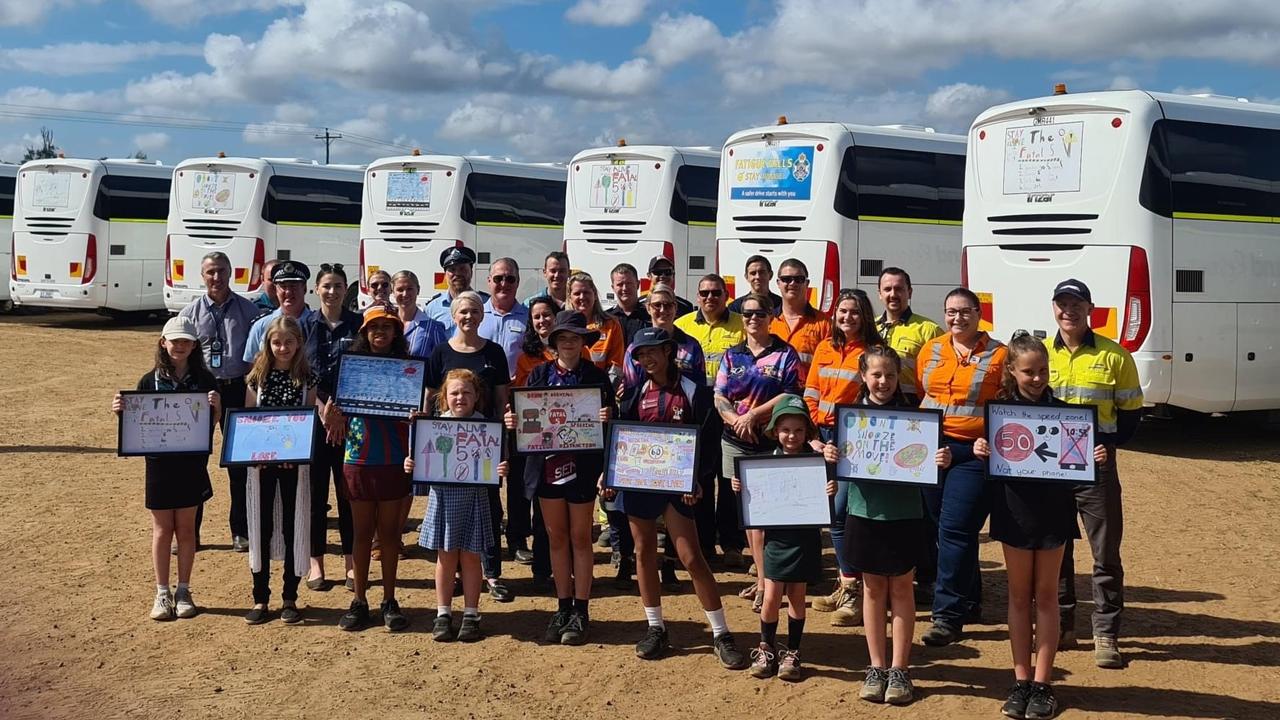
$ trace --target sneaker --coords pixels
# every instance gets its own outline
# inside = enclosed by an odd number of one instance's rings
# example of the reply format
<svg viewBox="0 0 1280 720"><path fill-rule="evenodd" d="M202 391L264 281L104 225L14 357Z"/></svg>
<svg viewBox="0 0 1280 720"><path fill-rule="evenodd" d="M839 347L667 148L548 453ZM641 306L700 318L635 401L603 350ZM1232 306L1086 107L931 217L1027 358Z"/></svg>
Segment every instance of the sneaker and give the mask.
<svg viewBox="0 0 1280 720"><path fill-rule="evenodd" d="M494 601L503 603L512 602L515 597L514 593L499 579L488 579L487 583L490 596Z"/></svg>
<svg viewBox="0 0 1280 720"><path fill-rule="evenodd" d="M731 632L726 631L713 637L713 651L724 668L735 670L740 670L748 666L749 661L746 655L737 648L735 639Z"/></svg>
<svg viewBox="0 0 1280 720"><path fill-rule="evenodd" d="M906 670L902 668L890 668L888 672L887 688L884 693L884 702L893 705L906 705L913 701L914 693L914 688Z"/></svg>
<svg viewBox="0 0 1280 720"><path fill-rule="evenodd" d="M776 674L778 667L773 649L768 644L761 642L751 653L752 662L750 668L750 674L754 677L760 679L766 679Z"/></svg>
<svg viewBox="0 0 1280 720"><path fill-rule="evenodd" d="M821 612L831 612L841 605L845 590L843 582L837 578L832 592L828 595L815 598L811 601L811 608L816 611Z"/></svg>
<svg viewBox="0 0 1280 720"><path fill-rule="evenodd" d="M622 557L619 562L613 584L617 588L621 590L629 590L632 585L632 578L634 561L628 557Z"/></svg>
<svg viewBox="0 0 1280 720"><path fill-rule="evenodd" d="M362 602L358 600L353 600L348 610L340 619L338 624L340 629L347 631L355 631L362 630L369 625L371 619L369 609L367 602Z"/></svg>
<svg viewBox="0 0 1280 720"><path fill-rule="evenodd" d="M247 624L252 625L257 625L265 623L269 620L269 614L267 604L256 605L248 611L244 617Z"/></svg>
<svg viewBox="0 0 1280 720"><path fill-rule="evenodd" d="M482 638L482 634L480 628L480 617L476 615L464 615L459 630L456 637L459 642L476 642Z"/></svg>
<svg viewBox="0 0 1280 720"><path fill-rule="evenodd" d="M611 547L611 541L612 529L606 525L602 529L597 539L596 544L599 547L604 548Z"/></svg>
<svg viewBox="0 0 1280 720"><path fill-rule="evenodd" d="M777 675L779 679L790 682L797 682L802 678L801 665L798 650L790 650L785 648L779 650Z"/></svg>
<svg viewBox="0 0 1280 720"><path fill-rule="evenodd" d="M570 617L563 627L560 637L560 643L564 645L579 646L585 644L586 640L588 621L582 614L575 611L570 614Z"/></svg>
<svg viewBox="0 0 1280 720"><path fill-rule="evenodd" d="M233 536L231 548L234 552L245 553L249 551L249 541L246 537L238 536Z"/></svg>
<svg viewBox="0 0 1280 720"><path fill-rule="evenodd" d="M843 593L838 606L834 609L830 623L832 626L843 627L861 627L863 618L861 596L861 583L855 580L849 583L844 583L842 589Z"/></svg>
<svg viewBox="0 0 1280 720"><path fill-rule="evenodd" d="M162 592L157 592L150 615L153 620L160 621L167 621L176 618L175 612L174 599L167 588Z"/></svg>
<svg viewBox="0 0 1280 720"><path fill-rule="evenodd" d="M744 564L744 558L741 550L737 549L726 549L723 554L723 564L726 569L733 570L740 570Z"/></svg>
<svg viewBox="0 0 1280 720"><path fill-rule="evenodd" d="M668 630L664 627L656 626L649 626L644 637L635 645L635 652L637 657L646 660L655 660L663 656L670 646Z"/></svg>
<svg viewBox="0 0 1280 720"><path fill-rule="evenodd" d="M554 613L546 629L544 636L545 643L560 643L563 632L570 619L571 611L562 611Z"/></svg>
<svg viewBox="0 0 1280 720"><path fill-rule="evenodd" d="M1028 720L1048 720L1056 715L1058 710L1058 704L1050 685L1044 683L1032 682L1031 686L1030 695L1026 705L1024 717Z"/></svg>
<svg viewBox="0 0 1280 720"><path fill-rule="evenodd" d="M397 601L394 598L383 602L380 607L384 625L390 632L398 632L407 628L409 624L409 620L401 611Z"/></svg>
<svg viewBox="0 0 1280 720"><path fill-rule="evenodd" d="M534 555L530 550L522 548L517 548L514 553L514 559L517 563L525 565L530 565L533 563Z"/></svg>
<svg viewBox="0 0 1280 720"><path fill-rule="evenodd" d="M1002 712L1005 716L1019 720L1024 720L1032 689L1032 682L1019 680L1013 685L1006 701L1002 707Z"/></svg>
<svg viewBox="0 0 1280 720"><path fill-rule="evenodd" d="M433 640L440 642L450 642L457 639L452 624L452 619L451 615L438 615L433 622L432 631Z"/></svg>
<svg viewBox="0 0 1280 720"><path fill-rule="evenodd" d="M1116 637L1112 635L1094 635L1094 654L1097 667L1107 669L1118 669L1123 668L1124 662L1117 645Z"/></svg>
<svg viewBox="0 0 1280 720"><path fill-rule="evenodd" d="M937 647L942 647L953 643L959 640L960 634L959 629L954 629L942 623L935 621L932 625L922 636L922 642L927 645Z"/></svg>
<svg viewBox="0 0 1280 720"><path fill-rule="evenodd" d="M882 668L871 666L866 669L864 682L859 694L860 698L869 702L880 703L884 701L887 685L887 671Z"/></svg>
<svg viewBox="0 0 1280 720"><path fill-rule="evenodd" d="M302 615L296 605L292 603L284 606L281 611L281 621L287 624L295 624L302 621Z"/></svg>
<svg viewBox="0 0 1280 720"><path fill-rule="evenodd" d="M176 617L182 619L187 619L195 617L199 611L193 600L189 589L177 591L174 597L176 609Z"/></svg>
<svg viewBox="0 0 1280 720"><path fill-rule="evenodd" d="M679 589L679 580L676 574L675 569L676 565L674 560L667 558L663 562L660 569L660 581L664 590L675 591Z"/></svg>
<svg viewBox="0 0 1280 720"><path fill-rule="evenodd" d="M622 556L621 552L617 551L613 551L611 554L610 564L612 568L617 569L622 561Z"/></svg>
<svg viewBox="0 0 1280 720"><path fill-rule="evenodd" d="M1078 640L1075 630L1069 627L1064 624L1059 634L1058 651L1073 650L1078 649Z"/></svg>

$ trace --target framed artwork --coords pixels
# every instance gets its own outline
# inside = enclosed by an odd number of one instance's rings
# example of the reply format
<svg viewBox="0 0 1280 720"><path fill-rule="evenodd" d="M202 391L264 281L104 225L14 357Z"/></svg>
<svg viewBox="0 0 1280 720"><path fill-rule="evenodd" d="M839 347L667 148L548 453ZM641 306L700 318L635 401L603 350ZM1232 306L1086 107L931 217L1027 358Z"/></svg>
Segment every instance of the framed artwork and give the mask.
<svg viewBox="0 0 1280 720"><path fill-rule="evenodd" d="M415 483L470 486L499 486L498 466L502 459L504 432L502 423L482 420L445 418L416 418L412 425L410 443L414 466L411 480Z"/></svg>
<svg viewBox="0 0 1280 720"><path fill-rule="evenodd" d="M668 424L616 421L608 424L605 466L605 486L617 490L682 494L694 493L699 456L698 432L701 426L682 424Z"/></svg>
<svg viewBox="0 0 1280 720"><path fill-rule="evenodd" d="M602 403L600 386L511 388L512 409L516 417L515 452L523 454L569 453L602 450L605 446L605 429L599 418Z"/></svg>
<svg viewBox="0 0 1280 720"><path fill-rule="evenodd" d="M836 409L835 443L840 457L836 464L837 479L913 485L927 487L938 486L941 473L934 458L942 443L942 411L882 406L838 405Z"/></svg>
<svg viewBox="0 0 1280 720"><path fill-rule="evenodd" d="M335 403L345 414L406 418L412 411L421 409L426 379L426 361L418 358L397 358L373 354L344 352L340 355L334 398Z"/></svg>
<svg viewBox="0 0 1280 720"><path fill-rule="evenodd" d="M1093 455L1096 444L1097 408L1091 405L1074 405L1062 406L996 402L990 402L985 405L987 439L992 449L987 464L988 475L997 478L1081 484L1097 483L1097 468Z"/></svg>
<svg viewBox="0 0 1280 720"><path fill-rule="evenodd" d="M293 407L289 408L242 408L229 410L224 428L223 444L220 465L225 467L254 465L295 464L308 464L312 462L316 442L318 438L318 415L315 407Z"/></svg>
<svg viewBox="0 0 1280 720"><path fill-rule="evenodd" d="M796 455L762 455L735 457L735 473L742 486L739 496L740 508L740 525L743 529L829 527L833 516L833 500L827 493L827 465L823 457L817 454Z"/></svg>
<svg viewBox="0 0 1280 720"><path fill-rule="evenodd" d="M182 392L161 392L121 391L123 406L118 422L117 456L176 455L210 454L212 450L213 413L208 401L208 391Z"/></svg>

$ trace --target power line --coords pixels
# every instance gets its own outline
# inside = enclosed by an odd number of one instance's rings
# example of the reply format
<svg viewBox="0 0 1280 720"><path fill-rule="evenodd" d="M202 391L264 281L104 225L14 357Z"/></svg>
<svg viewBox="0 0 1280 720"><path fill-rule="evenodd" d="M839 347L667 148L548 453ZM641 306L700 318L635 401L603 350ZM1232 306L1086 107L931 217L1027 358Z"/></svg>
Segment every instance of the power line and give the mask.
<svg viewBox="0 0 1280 720"><path fill-rule="evenodd" d="M333 140L340 139L343 137L341 133L331 134L329 128L325 127L323 135L314 135L314 139L323 140L325 145L325 163L326 165L330 164L330 147Z"/></svg>

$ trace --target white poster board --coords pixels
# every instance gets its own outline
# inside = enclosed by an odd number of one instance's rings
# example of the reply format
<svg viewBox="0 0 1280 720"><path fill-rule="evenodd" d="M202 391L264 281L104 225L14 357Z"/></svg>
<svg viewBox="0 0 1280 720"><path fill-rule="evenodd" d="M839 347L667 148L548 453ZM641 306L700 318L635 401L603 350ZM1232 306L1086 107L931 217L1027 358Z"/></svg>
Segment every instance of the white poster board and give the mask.
<svg viewBox="0 0 1280 720"><path fill-rule="evenodd" d="M406 170L387 174L386 209L430 209L432 173L428 171Z"/></svg>
<svg viewBox="0 0 1280 720"><path fill-rule="evenodd" d="M212 450L212 430L213 420L207 392L146 392L125 391L121 393L123 407L119 419L117 452L119 456L182 454L209 454Z"/></svg>
<svg viewBox="0 0 1280 720"><path fill-rule="evenodd" d="M836 412L836 446L840 456L836 466L836 477L840 479L926 486L936 486L939 482L939 470L934 459L941 442L942 412L910 408L839 405Z"/></svg>
<svg viewBox="0 0 1280 720"><path fill-rule="evenodd" d="M1008 194L1075 192L1080 191L1083 147L1083 121L1013 127L1005 129L1003 193Z"/></svg>
<svg viewBox="0 0 1280 720"><path fill-rule="evenodd" d="M66 173L34 173L32 196L32 207L67 209L70 204L70 175Z"/></svg>
<svg viewBox="0 0 1280 720"><path fill-rule="evenodd" d="M480 486L499 486L498 466L502 461L504 429L501 423L479 420L443 418L417 418L411 428L411 442L414 467L411 479L414 483L449 485Z"/></svg>
<svg viewBox="0 0 1280 720"><path fill-rule="evenodd" d="M590 207L598 209L628 209L635 208L637 204L639 186L640 168L638 163L613 163L608 165L601 164L592 166Z"/></svg>
<svg viewBox="0 0 1280 720"><path fill-rule="evenodd" d="M214 213L233 208L234 200L235 174L219 172L194 172L192 183L191 209Z"/></svg>
<svg viewBox="0 0 1280 720"><path fill-rule="evenodd" d="M832 499L827 493L827 465L821 454L799 455L766 455L735 458L735 473L741 484L740 501L740 524L742 528L770 528L828 527L832 520Z"/></svg>
<svg viewBox="0 0 1280 720"><path fill-rule="evenodd" d="M991 450L987 469L990 476L1000 478L1088 484L1097 483L1097 467L1093 456L1096 439L1097 411L1094 406L1082 405L1063 406L1004 403L987 403L986 408L986 431Z"/></svg>

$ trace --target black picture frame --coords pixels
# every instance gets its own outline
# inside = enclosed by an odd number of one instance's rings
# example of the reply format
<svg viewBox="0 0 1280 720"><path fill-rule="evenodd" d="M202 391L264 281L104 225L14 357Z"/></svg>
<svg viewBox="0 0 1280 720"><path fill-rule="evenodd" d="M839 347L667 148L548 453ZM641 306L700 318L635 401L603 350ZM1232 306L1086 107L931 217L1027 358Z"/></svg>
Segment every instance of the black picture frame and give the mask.
<svg viewBox="0 0 1280 720"><path fill-rule="evenodd" d="M364 352L348 352L339 355L333 395L333 401L345 415L388 417L405 420L412 412L422 409L426 385L426 359L414 357L401 358ZM350 388L344 388L344 377L355 371L357 364L368 366L371 359L375 365L384 363L389 367L397 365L406 365L414 369L417 379L414 383L416 396L411 403L407 393L399 402L377 401L342 395L345 389L349 394Z"/></svg>
<svg viewBox="0 0 1280 720"><path fill-rule="evenodd" d="M702 459L699 438L701 426L689 424L651 423L632 421L611 421L606 428L604 487L619 491L682 495L695 493L698 472ZM617 435L630 429L665 436L669 441L675 437L689 438L692 449L692 457L689 464L687 477L679 477L686 482L675 488L641 487L629 484L619 485L616 472L619 468L618 455L618 443L623 441Z"/></svg>
<svg viewBox="0 0 1280 720"><path fill-rule="evenodd" d="M1008 481L1035 482L1076 486L1085 486L1096 485L1098 481L1098 464L1093 461L1094 446L1098 444L1098 413L1096 405L1086 404L1048 405L1021 402L991 401L984 405L984 434L993 452L984 463L984 471L989 478ZM1040 411L1047 413L1066 411L1079 412L1086 412L1089 416L1092 427L1089 435L1094 441L1084 449L1088 467L1087 478L1081 479L1026 475L1016 475L994 472L993 468L997 455L997 443L994 433L998 429L992 419L992 411L1003 407L1015 408L1020 412L1028 412L1035 414ZM1046 447L1047 443L1034 444L1034 436L1030 453L1042 456L1042 461L1050 456L1057 457L1057 453Z"/></svg>
<svg viewBox="0 0 1280 720"><path fill-rule="evenodd" d="M284 464L307 465L314 461L318 444L323 441L316 407L253 407L232 409L228 411L224 428L222 451L219 463L221 467L242 467L262 465L279 465ZM238 423L245 418L263 416L282 416L306 416L306 420L297 420L294 424L301 427L305 421L309 425L310 442L299 444L291 451L280 454L274 457L259 457L247 459L233 459L242 436Z"/></svg>
<svg viewBox="0 0 1280 720"><path fill-rule="evenodd" d="M601 452L607 445L607 427L599 421L599 408L605 405L603 393L610 391L600 385L589 384L585 385L548 387L544 386L530 387L511 387L510 392L510 400L512 411L516 416L516 429L511 431L514 453L525 456L572 453ZM600 442L589 447L571 448L530 448L521 444L521 436L532 434L528 432L522 432L522 424L535 421L522 415L521 398L530 394L550 391L554 392L567 391L583 394L591 393L598 407L594 408L590 423L600 426Z"/></svg>
<svg viewBox="0 0 1280 720"><path fill-rule="evenodd" d="M743 486L743 491L737 493L739 527L744 530L777 528L782 529L821 528L830 527L834 516L834 498L826 493L826 487L829 476L828 466L823 456L816 453L805 453L796 455L751 455L734 457L735 475ZM805 464L807 470L813 470L816 476L804 479L820 486L826 512L825 516L820 517L806 518L799 522L779 521L757 522L749 509L751 498L747 473L754 468L771 465L793 465L798 462Z"/></svg>
<svg viewBox="0 0 1280 720"><path fill-rule="evenodd" d="M208 391L151 391L123 390L119 392L126 407L118 416L117 427L117 457L159 456L187 456L210 455L213 450L213 429L215 424L212 409L208 404ZM138 449L126 448L125 428L126 424L127 407L130 402L129 398L141 397L161 397L172 403L182 403L186 398L197 399L209 410L204 420L196 420L200 425L207 425L207 432L201 432L199 436L202 442L199 448L176 450L167 450L151 448Z"/></svg>
<svg viewBox="0 0 1280 720"><path fill-rule="evenodd" d="M504 453L507 432L502 422L483 419L436 417L417 417L410 425L409 451L411 457L415 457L415 469L410 481L417 485L429 486L433 485L465 487L500 487L501 481L497 474L497 463L492 465L493 475L492 481L465 482L440 480L418 480L417 476L421 471L416 459L418 438L423 432L419 426L424 423L451 423L471 425L483 425L487 429L496 433L497 441L497 462L505 460ZM477 456L477 464L481 460ZM480 474L478 469L476 475Z"/></svg>
<svg viewBox="0 0 1280 720"><path fill-rule="evenodd" d="M835 476L837 480L911 487L928 488L940 487L943 469L937 467L933 454L929 452L924 460L933 470L929 475L931 481L915 481L881 477L868 473L849 474L841 472L843 462L843 442L842 412L855 410L870 413L906 417L915 416L928 419L937 424L936 447L941 448L945 443L943 428L945 416L942 410L907 407L843 404L838 404L835 409L835 433L833 439L842 458L835 466Z"/></svg>

